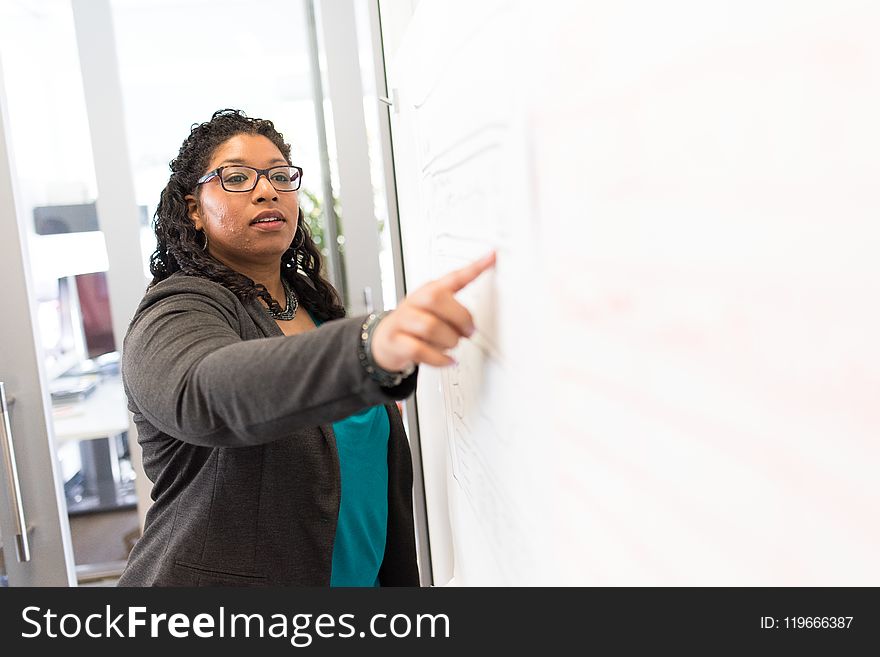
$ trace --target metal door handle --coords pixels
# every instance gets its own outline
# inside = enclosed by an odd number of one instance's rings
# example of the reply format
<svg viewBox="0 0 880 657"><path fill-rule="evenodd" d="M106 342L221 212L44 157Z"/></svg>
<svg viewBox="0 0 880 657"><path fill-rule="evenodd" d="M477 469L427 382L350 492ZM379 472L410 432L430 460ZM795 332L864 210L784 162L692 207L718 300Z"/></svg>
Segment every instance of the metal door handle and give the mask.
<svg viewBox="0 0 880 657"><path fill-rule="evenodd" d="M4 382L0 382L0 440L2 447L7 484L14 511L14 517L16 536L16 544L18 561L24 563L30 561L31 555L19 481L7 401Z"/></svg>

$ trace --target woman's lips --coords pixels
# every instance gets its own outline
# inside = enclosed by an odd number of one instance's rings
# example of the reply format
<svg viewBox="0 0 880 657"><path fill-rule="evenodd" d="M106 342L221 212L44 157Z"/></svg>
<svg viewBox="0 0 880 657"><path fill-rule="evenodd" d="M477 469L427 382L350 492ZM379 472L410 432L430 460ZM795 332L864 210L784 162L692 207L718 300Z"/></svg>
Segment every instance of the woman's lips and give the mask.
<svg viewBox="0 0 880 657"><path fill-rule="evenodd" d="M271 232L277 231L283 229L285 222L286 221L279 219L268 221L262 221L250 224L255 228L262 231Z"/></svg>
<svg viewBox="0 0 880 657"><path fill-rule="evenodd" d="M285 222L283 213L279 210L275 209L265 210L258 213L252 220L251 225L260 230L267 232L274 232L282 229Z"/></svg>

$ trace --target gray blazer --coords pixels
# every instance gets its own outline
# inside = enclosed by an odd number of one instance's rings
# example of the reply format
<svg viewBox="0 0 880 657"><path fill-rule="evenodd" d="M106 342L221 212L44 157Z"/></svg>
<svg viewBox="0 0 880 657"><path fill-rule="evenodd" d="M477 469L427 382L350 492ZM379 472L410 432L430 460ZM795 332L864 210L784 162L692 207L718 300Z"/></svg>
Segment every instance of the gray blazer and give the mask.
<svg viewBox="0 0 880 657"><path fill-rule="evenodd" d="M331 423L376 404L385 404L391 427L388 454L389 473L387 542L379 577L382 586L418 586L412 507L412 459L401 419L394 402L415 391L416 373L394 389L383 389L368 377L356 355L362 317L331 321L306 334L286 337L258 301L243 303L221 284L177 273L149 289L138 308L124 342L122 377L143 450L144 470L154 485L143 537L135 545L119 584L123 586L169 585L328 586L341 491L338 454Z"/></svg>

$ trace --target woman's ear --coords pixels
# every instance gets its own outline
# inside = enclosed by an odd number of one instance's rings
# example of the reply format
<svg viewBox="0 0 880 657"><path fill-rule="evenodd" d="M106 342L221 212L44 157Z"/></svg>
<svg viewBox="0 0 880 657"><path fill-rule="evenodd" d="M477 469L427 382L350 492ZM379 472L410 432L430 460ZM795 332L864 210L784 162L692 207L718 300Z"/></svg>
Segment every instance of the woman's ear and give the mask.
<svg viewBox="0 0 880 657"><path fill-rule="evenodd" d="M193 195L187 195L184 200L186 201L187 207L187 213L190 219L193 223L196 229L200 231L204 228L199 206L198 199Z"/></svg>

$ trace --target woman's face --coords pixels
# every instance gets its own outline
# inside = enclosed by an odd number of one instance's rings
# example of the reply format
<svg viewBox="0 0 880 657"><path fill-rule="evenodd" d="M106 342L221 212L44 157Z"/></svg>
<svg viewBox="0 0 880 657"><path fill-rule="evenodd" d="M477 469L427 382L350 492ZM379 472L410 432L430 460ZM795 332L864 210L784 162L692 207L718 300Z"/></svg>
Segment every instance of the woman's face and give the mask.
<svg viewBox="0 0 880 657"><path fill-rule="evenodd" d="M297 225L298 211L298 196L296 192L277 192L265 176L260 176L255 188L248 192L230 192L223 189L218 176L200 185L197 193L186 197L190 217L197 229L203 231L208 239L208 253L235 269L240 265L245 266L277 262L293 240ZM240 134L229 139L217 148L209 163L208 172L226 165L241 164L259 169L288 164L279 150L269 139L261 135ZM268 217L276 220L254 222Z"/></svg>

